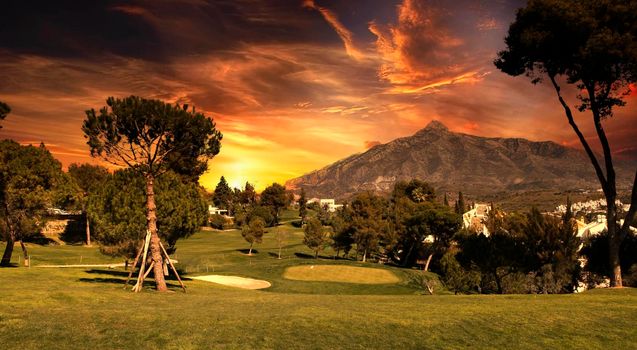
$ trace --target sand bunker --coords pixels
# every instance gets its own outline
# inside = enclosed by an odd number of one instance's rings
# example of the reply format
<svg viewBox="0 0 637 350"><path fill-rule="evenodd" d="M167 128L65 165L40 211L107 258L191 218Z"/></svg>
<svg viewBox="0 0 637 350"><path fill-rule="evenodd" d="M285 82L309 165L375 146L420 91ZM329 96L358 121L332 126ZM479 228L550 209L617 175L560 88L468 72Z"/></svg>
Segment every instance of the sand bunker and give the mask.
<svg viewBox="0 0 637 350"><path fill-rule="evenodd" d="M395 274L390 271L385 269L349 266L337 265L303 265L286 268L283 277L291 280L310 281L338 282L345 283L370 284L393 284L401 281Z"/></svg>
<svg viewBox="0 0 637 350"><path fill-rule="evenodd" d="M270 287L271 283L267 281L241 277L236 276L214 275L207 275L203 276L190 277L190 278L224 285L229 286L246 289L262 289Z"/></svg>

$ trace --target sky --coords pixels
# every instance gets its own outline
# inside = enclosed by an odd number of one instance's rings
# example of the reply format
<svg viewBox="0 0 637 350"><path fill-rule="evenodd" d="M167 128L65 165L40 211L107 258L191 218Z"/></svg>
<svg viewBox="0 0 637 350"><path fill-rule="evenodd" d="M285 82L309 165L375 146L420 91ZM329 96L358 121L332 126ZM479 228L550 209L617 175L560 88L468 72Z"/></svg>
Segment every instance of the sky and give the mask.
<svg viewBox="0 0 637 350"><path fill-rule="evenodd" d="M519 137L535 140L551 140L567 146L579 147L579 142L567 122L552 87L545 84L532 85L527 77L509 77L492 66L517 9L526 2L518 0L469 0L447 1L421 0L285 0L223 0L51 1L7 0L0 15L0 99L13 108L0 131L0 138L11 138L25 144L43 142L65 166L74 162L94 162L80 128L87 109L104 107L106 98L134 95L177 103L188 103L212 118L224 136L220 154L209 162L209 169L199 182L212 190L223 174L233 187L242 187L248 180L260 190L274 182L281 183L373 146L415 133L433 120L441 121L453 131L492 137ZM604 124L616 157L637 159L637 90L634 86L625 106ZM577 114L576 119L592 144L597 144L588 114ZM566 90L567 103L576 105L574 89Z"/></svg>

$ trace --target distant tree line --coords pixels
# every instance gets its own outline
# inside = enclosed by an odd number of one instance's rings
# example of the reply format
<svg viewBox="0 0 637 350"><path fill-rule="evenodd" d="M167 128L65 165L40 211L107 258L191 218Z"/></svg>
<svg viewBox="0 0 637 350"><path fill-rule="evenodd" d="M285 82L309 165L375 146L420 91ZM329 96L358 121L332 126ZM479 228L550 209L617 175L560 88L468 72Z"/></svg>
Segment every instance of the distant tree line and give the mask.
<svg viewBox="0 0 637 350"><path fill-rule="evenodd" d="M372 260L407 267L415 267L439 273L447 288L457 293L567 293L575 291L581 285L593 286L609 276L611 271L607 258L607 239L605 234L586 240L578 238L576 222L570 209L561 217L541 213L535 208L525 213L505 213L493 205L484 222L489 231L488 235L463 228L458 200L452 209L445 196L440 204L433 188L425 182L414 180L408 182L398 182L388 198L369 192L358 193L341 209L322 218L320 211L305 224L305 244L317 255L331 245L336 257L365 261ZM623 246L624 254L625 280L632 285L637 284L637 239L633 233Z"/></svg>

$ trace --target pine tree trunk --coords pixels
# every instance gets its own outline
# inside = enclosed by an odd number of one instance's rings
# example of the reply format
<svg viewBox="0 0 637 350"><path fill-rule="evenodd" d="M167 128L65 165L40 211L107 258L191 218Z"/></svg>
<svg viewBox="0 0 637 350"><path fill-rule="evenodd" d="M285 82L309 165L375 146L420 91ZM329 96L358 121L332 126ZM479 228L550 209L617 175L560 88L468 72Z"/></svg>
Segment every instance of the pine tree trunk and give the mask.
<svg viewBox="0 0 637 350"><path fill-rule="evenodd" d="M427 260L425 265L424 270L426 273L428 270L428 268L432 258L433 254L430 254Z"/></svg>
<svg viewBox="0 0 637 350"><path fill-rule="evenodd" d="M86 244L87 246L91 246L91 235L89 221L88 213L85 210L85 214L86 236Z"/></svg>
<svg viewBox="0 0 637 350"><path fill-rule="evenodd" d="M1 261L0 262L0 266L10 266L10 263L16 239L15 231L10 218L8 206L6 202L4 202L4 208L6 217L5 218L7 226L8 234L6 237L6 245L4 253Z"/></svg>
<svg viewBox="0 0 637 350"><path fill-rule="evenodd" d="M21 240L19 241L21 246L24 257L24 267L29 267L30 265L30 258L28 254L27 248L23 241Z"/></svg>
<svg viewBox="0 0 637 350"><path fill-rule="evenodd" d="M412 242L412 243L408 252L405 256L403 263L402 261L402 266L405 267L406 267L408 263L411 256L413 250L415 246L415 242Z"/></svg>
<svg viewBox="0 0 637 350"><path fill-rule="evenodd" d="M147 226L151 234L150 245L151 256L153 264L153 273L156 285L156 289L161 292L167 291L167 286L164 278L163 269L163 260L160 245L160 239L158 235L156 222L157 223L155 198L154 191L154 176L149 174L146 177L147 213Z"/></svg>
<svg viewBox="0 0 637 350"><path fill-rule="evenodd" d="M366 262L367 249L365 249L364 252L362 262Z"/></svg>
<svg viewBox="0 0 637 350"><path fill-rule="evenodd" d="M609 196L611 198L607 198L607 226L609 241L609 260L611 271L611 276L610 283L611 287L622 287L623 285L620 261L620 250L621 242L620 233L617 229L617 222L615 202L615 197Z"/></svg>
<svg viewBox="0 0 637 350"><path fill-rule="evenodd" d="M501 283L501 278L498 274L497 272L497 268L496 268L493 273L497 288L497 289L498 294L503 294L503 289Z"/></svg>
<svg viewBox="0 0 637 350"><path fill-rule="evenodd" d="M14 246L14 240L12 236L14 236L12 234L7 237L7 240L6 245L2 259L0 262L0 266L4 266L5 267L10 266L10 263Z"/></svg>

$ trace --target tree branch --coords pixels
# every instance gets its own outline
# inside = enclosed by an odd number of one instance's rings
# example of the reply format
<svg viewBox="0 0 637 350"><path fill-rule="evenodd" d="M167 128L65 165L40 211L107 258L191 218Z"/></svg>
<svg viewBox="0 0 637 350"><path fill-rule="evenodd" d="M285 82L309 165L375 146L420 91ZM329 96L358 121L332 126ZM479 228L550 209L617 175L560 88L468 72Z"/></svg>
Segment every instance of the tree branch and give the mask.
<svg viewBox="0 0 637 350"><path fill-rule="evenodd" d="M607 197L616 197L616 177L613 165L611 152L608 140L606 136L605 132L601 123L601 117L598 103L595 94L595 85L585 84L587 88L589 96L594 119L594 125L603 150L606 172L607 185L609 193L607 193ZM607 189L604 189L605 193Z"/></svg>
<svg viewBox="0 0 637 350"><path fill-rule="evenodd" d="M569 123L577 135L593 165L597 176L605 192L608 184L605 176L594 153L590 147L584 136L575 122L570 107L566 103L561 95L560 90L561 90L555 79L555 75L549 74L550 79L556 91L559 100L564 109L569 122Z"/></svg>

